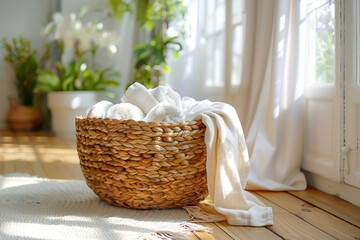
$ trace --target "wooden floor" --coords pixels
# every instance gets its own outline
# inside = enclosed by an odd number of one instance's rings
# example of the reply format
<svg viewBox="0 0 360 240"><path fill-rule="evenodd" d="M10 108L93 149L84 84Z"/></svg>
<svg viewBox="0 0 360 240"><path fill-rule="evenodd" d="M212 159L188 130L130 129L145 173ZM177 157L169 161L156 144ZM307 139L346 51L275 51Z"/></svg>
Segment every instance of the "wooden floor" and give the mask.
<svg viewBox="0 0 360 240"><path fill-rule="evenodd" d="M231 226L225 222L203 224L213 228L213 234L198 232L188 235L192 239L218 239L222 240L233 239L360 239L360 208L340 199L309 187L306 191L293 192L273 192L257 191L253 193L262 200L265 205L273 207L274 219L274 225L267 227L247 227ZM76 145L74 140L62 140L54 137L48 132L17 133L4 130L0 130L0 174L4 174L16 172L21 172L52 179L66 179L83 180L76 151ZM206 200L200 204L205 211L213 212L211 200Z"/></svg>

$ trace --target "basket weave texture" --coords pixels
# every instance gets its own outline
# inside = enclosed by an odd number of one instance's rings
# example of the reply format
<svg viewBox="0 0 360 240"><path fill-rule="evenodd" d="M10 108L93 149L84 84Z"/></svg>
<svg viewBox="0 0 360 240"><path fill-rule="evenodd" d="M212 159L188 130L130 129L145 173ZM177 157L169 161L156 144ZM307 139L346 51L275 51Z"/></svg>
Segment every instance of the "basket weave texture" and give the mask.
<svg viewBox="0 0 360 240"><path fill-rule="evenodd" d="M206 127L200 119L194 121L174 123L159 123L128 120L88 118L76 117L77 147L81 168L87 184L100 198L110 204L129 208L142 209L157 209L183 207L190 205L195 205L206 197L207 193L206 170L206 145L204 139Z"/></svg>

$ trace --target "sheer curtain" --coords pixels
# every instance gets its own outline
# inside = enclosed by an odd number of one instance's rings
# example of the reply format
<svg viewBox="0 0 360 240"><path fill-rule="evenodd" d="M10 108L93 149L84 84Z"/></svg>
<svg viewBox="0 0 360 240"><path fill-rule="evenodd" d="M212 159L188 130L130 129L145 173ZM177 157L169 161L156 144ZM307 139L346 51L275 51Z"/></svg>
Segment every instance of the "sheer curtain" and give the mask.
<svg viewBox="0 0 360 240"><path fill-rule="evenodd" d="M243 126L250 156L251 168L248 180L247 189L285 190L301 190L306 188L306 180L300 169L302 154L302 104L303 82L297 77L298 63L299 1L277 0L247 0L245 6L246 17L245 44L244 48L242 82L240 87L236 106Z"/></svg>
<svg viewBox="0 0 360 240"><path fill-rule="evenodd" d="M242 62L242 70L241 83L234 102L231 96L231 103L237 110L243 127L250 156L251 170L248 181L247 189L287 190L300 190L306 188L306 180L300 169L302 154L302 102L303 84L301 80L297 78L298 52L299 0L244 0L246 17ZM193 0L188 2L191 28L190 36L184 44L184 52L179 60L171 61L172 72L167 78L173 88L181 94L200 99L208 98L213 101L224 101L228 99L225 93L233 93L237 86L229 85L230 89L226 91L225 85L207 86L208 71L217 67L221 70L226 68L215 65L209 68L209 62L225 63L224 55L213 55L221 59L210 59L208 55L208 49L211 53L211 43L206 34L211 21L206 18L211 1ZM231 1L233 6L237 7L236 2L241 0L228 0L222 2L227 4ZM242 10L232 9L233 14L242 14ZM243 44L240 42L233 42L233 49L236 44ZM212 51L217 51L216 44ZM215 21L222 22L221 17ZM219 29L218 34L224 34ZM231 83L235 79L230 79Z"/></svg>
<svg viewBox="0 0 360 240"><path fill-rule="evenodd" d="M185 2L188 9L187 19L185 26L187 33L186 39L182 42L183 50L179 59L175 59L170 56L169 60L172 72L165 76L165 80L170 84L173 89L177 91L183 96L190 96L198 100L207 98L213 101L223 101L225 98L224 94L223 74L224 68L223 64L224 50L223 52L225 22L224 21L225 10L223 7L225 1L205 0L189 0ZM223 6L217 10L215 6L217 2L222 2L218 5ZM213 18L207 17L213 15ZM218 16L222 17L216 18Z"/></svg>

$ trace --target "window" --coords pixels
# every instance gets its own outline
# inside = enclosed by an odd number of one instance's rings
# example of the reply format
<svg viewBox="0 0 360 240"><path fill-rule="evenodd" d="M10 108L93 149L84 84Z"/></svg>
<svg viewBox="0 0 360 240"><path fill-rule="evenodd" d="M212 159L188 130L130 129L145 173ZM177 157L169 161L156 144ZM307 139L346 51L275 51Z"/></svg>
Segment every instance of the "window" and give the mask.
<svg viewBox="0 0 360 240"><path fill-rule="evenodd" d="M330 83L333 84L335 80L335 5L333 0L302 0L301 5L300 20L301 24L300 29L300 40L303 44L300 53L304 54L303 59L304 69L307 69L307 75L303 78L308 80L308 84L318 83L319 84L326 84Z"/></svg>
<svg viewBox="0 0 360 240"><path fill-rule="evenodd" d="M209 0L204 3L205 7L204 22L205 22L204 27L202 30L203 34L202 34L206 42L206 63L205 69L206 77L205 84L207 87L224 86L223 75L224 77L224 64L222 64L224 57L223 55L224 51L224 40L225 24L226 4L225 0Z"/></svg>
<svg viewBox="0 0 360 240"><path fill-rule="evenodd" d="M232 38L232 65L231 84L232 86L236 85L240 85L241 81L242 66L243 58L243 53L244 25L243 20L244 22L243 14L244 10L244 2L240 0L233 0L232 9L233 9L232 14L232 22L231 26Z"/></svg>
<svg viewBox="0 0 360 240"><path fill-rule="evenodd" d="M240 84L241 76L242 59L243 51L243 14L244 4L243 0L234 0L230 1L222 0L203 0L201 3L204 9L203 20L205 23L202 30L201 28L202 35L206 43L205 79L205 87L226 87L227 83L232 86Z"/></svg>
<svg viewBox="0 0 360 240"><path fill-rule="evenodd" d="M360 3L354 0L352 1L342 1L344 10L343 33L344 44L343 45L343 67L344 89L342 98L344 103L343 107L344 115L344 132L343 147L350 149L347 155L344 159L344 178L345 182L352 185L360 188L360 149L359 151L360 129L359 125L360 121L360 72L359 59L360 61L359 36L360 24L359 19L360 11L359 7Z"/></svg>
<svg viewBox="0 0 360 240"><path fill-rule="evenodd" d="M341 162L339 158L340 154L340 150L339 145L340 141L341 111L341 90L339 87L341 82L340 59L341 54L340 47L340 1L326 0L300 0L299 53L299 65L298 77L305 83L304 96L304 124L305 128L303 162L302 168L323 177L340 181L341 177L340 170Z"/></svg>

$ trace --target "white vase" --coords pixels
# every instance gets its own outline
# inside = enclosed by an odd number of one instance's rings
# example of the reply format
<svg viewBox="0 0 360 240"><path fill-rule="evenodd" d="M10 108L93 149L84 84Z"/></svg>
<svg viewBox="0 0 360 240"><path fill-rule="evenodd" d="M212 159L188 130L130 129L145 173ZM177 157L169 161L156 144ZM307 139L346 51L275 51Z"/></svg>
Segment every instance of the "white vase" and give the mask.
<svg viewBox="0 0 360 240"><path fill-rule="evenodd" d="M78 116L86 116L89 110L94 104L98 102L98 91L60 91L58 92L48 92L48 106L51 112L52 118L52 128L55 133L57 137L64 138L76 138L75 118Z"/></svg>

